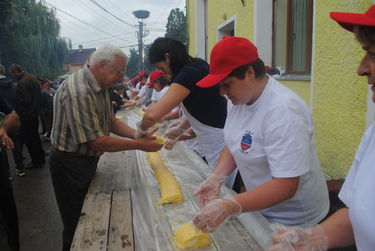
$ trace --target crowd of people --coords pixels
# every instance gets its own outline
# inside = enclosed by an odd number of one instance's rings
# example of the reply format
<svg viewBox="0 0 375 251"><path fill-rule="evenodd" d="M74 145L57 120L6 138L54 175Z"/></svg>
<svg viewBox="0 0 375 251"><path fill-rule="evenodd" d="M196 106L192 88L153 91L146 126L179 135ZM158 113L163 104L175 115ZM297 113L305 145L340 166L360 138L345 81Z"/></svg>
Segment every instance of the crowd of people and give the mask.
<svg viewBox="0 0 375 251"><path fill-rule="evenodd" d="M8 92L1 91L0 108L4 114L0 134L0 140L2 144L1 161L4 161L5 148L12 149L16 165L16 172L20 177L24 171L22 159L22 144L28 148L34 168L45 164L45 157L38 131L39 116L43 125L44 138L52 140L49 162L53 186L63 225L63 250L69 250L85 196L95 172L99 158L103 153L136 149L148 152L157 151L164 147L171 150L176 141L184 141L206 161L211 174L197 187L194 195L199 197L199 210L193 220L196 227L206 232L213 232L231 216L259 210L270 223L274 223L273 245L269 250L324 250L356 244L358 250L371 250L375 248L374 236L375 231L372 213L375 209L375 201L367 196L374 186L374 126L369 128L360 145L351 169L339 195L346 206L328 218L329 202L327 187L316 152L313 121L310 110L303 100L269 74L253 43L246 38L236 37L225 37L212 48L209 65L205 60L191 57L182 42L164 37L155 39L149 51L150 63L158 69L149 73L142 72L128 81L123 80L128 59L121 49L110 45L101 46L92 55L88 64L65 80L56 92L48 80L39 81L16 64L10 66L9 70L16 83L4 76L4 68L0 66L0 87ZM330 16L348 31L353 33L366 53L358 68L358 75L366 77L375 94L375 4L365 14L332 12ZM16 209L7 169L1 167L1 201L0 222L9 235L7 243L15 250L19 249ZM120 110L135 107L140 106L144 111L143 116L134 129L114 116ZM171 121L164 135L168 140L164 145L155 141L154 125ZM236 192L234 196L222 197L220 189L223 183ZM111 137L111 132L121 137Z"/></svg>

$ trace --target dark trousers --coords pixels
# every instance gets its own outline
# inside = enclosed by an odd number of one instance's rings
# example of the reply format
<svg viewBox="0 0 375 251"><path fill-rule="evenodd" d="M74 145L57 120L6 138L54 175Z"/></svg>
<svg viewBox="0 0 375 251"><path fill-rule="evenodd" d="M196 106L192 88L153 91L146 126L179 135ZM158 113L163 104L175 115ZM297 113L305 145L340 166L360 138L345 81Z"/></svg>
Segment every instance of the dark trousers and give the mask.
<svg viewBox="0 0 375 251"><path fill-rule="evenodd" d="M30 156L34 165L43 165L45 162L45 158L43 149L41 141L38 132L38 126L39 124L38 117L37 117L25 120L21 120L21 132L22 138L30 154Z"/></svg>
<svg viewBox="0 0 375 251"><path fill-rule="evenodd" d="M20 170L24 170L23 157L23 153L22 155L23 145L22 140L20 135L18 132L10 136L12 140L14 145L14 149L12 149L13 158L16 165L16 169Z"/></svg>
<svg viewBox="0 0 375 251"><path fill-rule="evenodd" d="M53 109L47 108L42 111L40 116L42 124L43 132L46 133L47 133L47 137L50 137L52 127L53 117Z"/></svg>
<svg viewBox="0 0 375 251"><path fill-rule="evenodd" d="M20 247L19 244L19 237L18 220L17 211L12 188L9 179L9 172L7 166L5 162L6 160L5 155L7 154L4 148L0 153L0 233L1 239L6 241L0 241L0 250L4 250L9 249L13 251L18 251ZM1 238L5 235L5 239Z"/></svg>
<svg viewBox="0 0 375 251"><path fill-rule="evenodd" d="M96 170L99 157L77 156L72 156L71 154L51 149L49 161L50 171L55 194L56 199L59 209L63 224L63 250L69 250L73 239L75 230L79 219L84 199Z"/></svg>

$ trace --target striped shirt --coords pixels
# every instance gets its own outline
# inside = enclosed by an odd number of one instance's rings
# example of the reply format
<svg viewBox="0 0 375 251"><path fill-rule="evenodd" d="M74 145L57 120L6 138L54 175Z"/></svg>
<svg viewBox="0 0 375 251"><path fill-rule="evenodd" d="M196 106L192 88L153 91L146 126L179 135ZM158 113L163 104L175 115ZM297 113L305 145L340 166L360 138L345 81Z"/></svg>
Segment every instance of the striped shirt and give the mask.
<svg viewBox="0 0 375 251"><path fill-rule="evenodd" d="M88 142L103 136L109 136L111 125L114 118L112 113L109 95L107 90L101 88L98 84L94 76L86 66L84 68L68 77L57 91L54 97L54 114L52 131L51 136L51 143L56 149L61 151L78 153L89 156L99 156L103 153L95 151L89 148Z"/></svg>

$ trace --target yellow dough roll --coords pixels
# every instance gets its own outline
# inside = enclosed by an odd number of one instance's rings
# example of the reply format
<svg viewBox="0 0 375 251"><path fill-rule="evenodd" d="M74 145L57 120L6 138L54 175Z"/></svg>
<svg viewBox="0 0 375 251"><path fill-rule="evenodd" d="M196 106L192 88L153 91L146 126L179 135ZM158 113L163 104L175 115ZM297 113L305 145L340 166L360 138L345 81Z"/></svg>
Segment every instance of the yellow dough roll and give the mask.
<svg viewBox="0 0 375 251"><path fill-rule="evenodd" d="M158 143L163 144L165 143L165 139L161 137L157 136L156 135L156 139L154 141Z"/></svg>
<svg viewBox="0 0 375 251"><path fill-rule="evenodd" d="M211 240L208 234L205 233L195 227L192 222L189 222L182 225L177 229L176 228L175 237L175 242L179 249L190 249L203 247L207 246L211 244Z"/></svg>
<svg viewBox="0 0 375 251"><path fill-rule="evenodd" d="M159 183L161 198L158 202L158 204L176 203L180 203L184 201L184 197L181 191L181 187L173 175L168 169L163 160L157 152L146 153L146 158L152 168L154 172L155 176Z"/></svg>

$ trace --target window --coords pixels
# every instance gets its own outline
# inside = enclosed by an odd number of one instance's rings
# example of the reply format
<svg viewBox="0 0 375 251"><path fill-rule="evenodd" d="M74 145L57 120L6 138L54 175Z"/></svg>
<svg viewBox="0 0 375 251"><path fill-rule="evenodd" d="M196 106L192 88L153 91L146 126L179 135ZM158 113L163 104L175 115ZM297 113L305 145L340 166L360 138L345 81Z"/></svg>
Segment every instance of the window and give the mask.
<svg viewBox="0 0 375 251"><path fill-rule="evenodd" d="M312 18L313 0L273 0L273 50L272 63L274 67L281 66L287 74L306 75L310 75L311 61L312 35Z"/></svg>
<svg viewBox="0 0 375 251"><path fill-rule="evenodd" d="M217 31L217 41L221 40L224 36L235 36L235 16L233 16L225 21L225 22L218 26Z"/></svg>

